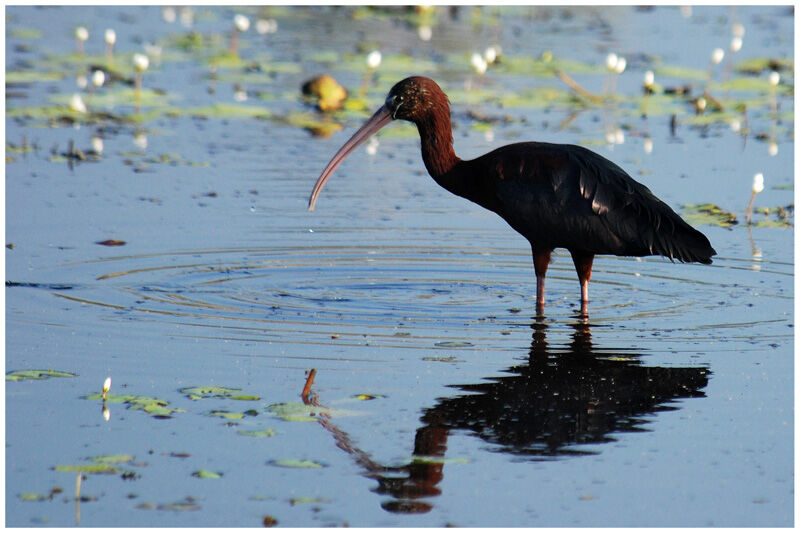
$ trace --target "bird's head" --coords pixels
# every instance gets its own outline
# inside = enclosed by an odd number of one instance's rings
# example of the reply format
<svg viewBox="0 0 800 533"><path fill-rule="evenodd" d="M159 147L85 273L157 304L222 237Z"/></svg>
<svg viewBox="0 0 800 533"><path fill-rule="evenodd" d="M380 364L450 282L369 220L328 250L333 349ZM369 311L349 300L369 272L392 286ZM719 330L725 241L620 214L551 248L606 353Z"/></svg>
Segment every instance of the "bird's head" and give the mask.
<svg viewBox="0 0 800 533"><path fill-rule="evenodd" d="M390 111L393 119L401 119L416 122L421 120L435 108L447 103L447 97L438 85L431 79L424 77L409 77L399 82L390 90L384 106ZM449 104L447 108L449 113Z"/></svg>
<svg viewBox="0 0 800 533"><path fill-rule="evenodd" d="M317 198L323 187L334 171L345 158L370 137L394 119L400 119L418 123L431 113L438 109L449 114L449 106L446 95L433 80L423 77L409 77L397 83L390 91L383 106L377 110L374 114L337 152L325 168L316 183L309 200L308 209L313 210Z"/></svg>

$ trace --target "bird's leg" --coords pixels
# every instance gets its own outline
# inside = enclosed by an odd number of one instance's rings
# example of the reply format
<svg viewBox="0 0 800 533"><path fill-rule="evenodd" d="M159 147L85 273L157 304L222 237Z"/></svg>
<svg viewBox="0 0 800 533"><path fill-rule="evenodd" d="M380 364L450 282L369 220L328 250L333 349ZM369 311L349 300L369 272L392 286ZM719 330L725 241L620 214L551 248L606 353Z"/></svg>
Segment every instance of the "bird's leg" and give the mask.
<svg viewBox="0 0 800 533"><path fill-rule="evenodd" d="M581 295L582 309L589 300L588 295L588 287L591 276L591 272L594 254L588 253L584 253L571 251L571 253L581 287Z"/></svg>
<svg viewBox="0 0 800 533"><path fill-rule="evenodd" d="M537 280L537 312L541 312L543 310L545 302L545 276L550 261L551 251L553 250L538 250L532 248L534 268Z"/></svg>

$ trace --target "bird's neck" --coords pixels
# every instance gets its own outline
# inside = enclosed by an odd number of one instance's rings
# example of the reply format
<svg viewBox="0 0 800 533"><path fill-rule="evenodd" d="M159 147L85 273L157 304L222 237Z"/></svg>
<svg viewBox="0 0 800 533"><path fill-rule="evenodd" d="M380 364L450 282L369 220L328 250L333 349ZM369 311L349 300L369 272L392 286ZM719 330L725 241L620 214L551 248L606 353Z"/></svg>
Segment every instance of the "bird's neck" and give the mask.
<svg viewBox="0 0 800 533"><path fill-rule="evenodd" d="M454 152L449 106L436 106L424 117L416 122L420 136L423 161L430 175L441 185L447 189L455 192L449 185L446 178L460 160Z"/></svg>

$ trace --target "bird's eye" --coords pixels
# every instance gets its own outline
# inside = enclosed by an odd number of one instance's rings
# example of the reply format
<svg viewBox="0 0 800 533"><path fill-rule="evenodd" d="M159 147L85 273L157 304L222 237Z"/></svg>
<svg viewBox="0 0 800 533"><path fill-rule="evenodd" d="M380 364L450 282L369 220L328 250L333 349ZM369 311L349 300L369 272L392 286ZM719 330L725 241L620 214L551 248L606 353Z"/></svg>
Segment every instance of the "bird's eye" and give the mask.
<svg viewBox="0 0 800 533"><path fill-rule="evenodd" d="M386 102L386 106L392 109L399 105L403 101L403 97L400 95L391 95L387 98Z"/></svg>

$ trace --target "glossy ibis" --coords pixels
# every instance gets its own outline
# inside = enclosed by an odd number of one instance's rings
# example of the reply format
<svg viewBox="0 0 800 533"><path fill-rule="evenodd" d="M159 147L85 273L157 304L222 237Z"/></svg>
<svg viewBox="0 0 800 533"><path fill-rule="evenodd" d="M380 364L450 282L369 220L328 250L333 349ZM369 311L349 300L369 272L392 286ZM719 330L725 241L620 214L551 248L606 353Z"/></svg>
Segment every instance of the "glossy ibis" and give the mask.
<svg viewBox="0 0 800 533"><path fill-rule="evenodd" d="M308 209L313 210L319 193L334 171L351 152L394 118L416 123L420 135L422 157L428 172L439 185L496 213L530 242L537 281L537 310L541 312L545 304L544 283L552 249L565 248L570 251L580 281L582 310L585 314L593 259L596 254L635 256L661 255L684 262L710 263L716 253L705 236L688 224L646 187L633 179L617 165L597 154L581 146L532 142L510 144L470 161L460 160L454 153L448 98L433 80L423 77L409 77L396 84L389 93L385 103L337 152L320 175L310 196Z"/></svg>

